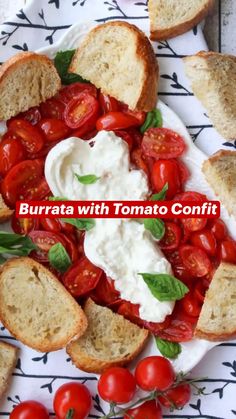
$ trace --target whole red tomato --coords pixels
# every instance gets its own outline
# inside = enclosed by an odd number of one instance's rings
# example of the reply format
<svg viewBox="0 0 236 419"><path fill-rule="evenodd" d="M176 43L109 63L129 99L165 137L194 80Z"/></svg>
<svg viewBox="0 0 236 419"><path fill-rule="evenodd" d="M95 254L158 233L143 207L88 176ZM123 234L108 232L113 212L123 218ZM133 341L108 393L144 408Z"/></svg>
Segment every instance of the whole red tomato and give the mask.
<svg viewBox="0 0 236 419"><path fill-rule="evenodd" d="M89 391L86 386L80 383L74 382L70 382L61 386L56 392L53 403L54 410L58 419L65 419L68 412L71 408L73 411L73 419L83 419L87 418L92 406L92 399Z"/></svg>
<svg viewBox="0 0 236 419"><path fill-rule="evenodd" d="M129 409L126 413L124 417L124 419L147 419L162 419L162 414L161 409L159 403L154 400L150 401L148 401L143 404L142 405L132 409Z"/></svg>
<svg viewBox="0 0 236 419"><path fill-rule="evenodd" d="M36 401L30 401L32 400L28 401L25 401L17 405L10 414L10 419L49 419L49 414L46 408L40 403Z"/></svg>
<svg viewBox="0 0 236 419"><path fill-rule="evenodd" d="M112 367L103 373L100 378L98 382L98 392L102 399L108 402L120 403L121 404L130 402L133 398L135 393L136 388L136 384L134 376L132 375L130 371L124 368L118 367Z"/></svg>
<svg viewBox="0 0 236 419"><path fill-rule="evenodd" d="M162 405L168 408L172 407L172 402L176 407L177 408L181 408L185 406L189 401L191 396L191 389L189 384L180 384L180 385L176 387L166 391L163 396L159 396L159 398L158 398Z"/></svg>
<svg viewBox="0 0 236 419"><path fill-rule="evenodd" d="M152 391L157 390L164 391L168 389L173 383L175 379L175 374L172 366L170 362L166 359L160 356L151 356L141 360L137 365L135 372L136 381L140 388L146 391Z"/></svg>

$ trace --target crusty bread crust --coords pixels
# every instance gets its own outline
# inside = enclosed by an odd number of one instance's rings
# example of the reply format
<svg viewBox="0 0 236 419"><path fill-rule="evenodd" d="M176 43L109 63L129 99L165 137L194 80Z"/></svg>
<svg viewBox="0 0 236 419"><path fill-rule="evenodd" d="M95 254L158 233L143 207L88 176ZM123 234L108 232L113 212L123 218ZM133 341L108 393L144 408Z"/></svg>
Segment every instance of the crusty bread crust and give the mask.
<svg viewBox="0 0 236 419"><path fill-rule="evenodd" d="M84 350L81 350L79 345L75 346L73 341L66 347L66 351L71 358L73 364L78 368L86 372L91 373L95 373L100 374L110 367L119 366L126 366L131 362L138 356L145 346L149 337L149 331L143 329L144 333L143 339L140 343L136 350L129 354L129 355L122 358L113 359L112 361L108 359L107 360L103 360L87 355ZM84 308L85 312L91 308L95 303L89 298L86 303ZM119 315L114 313L114 316L121 316ZM127 324L132 323L127 320ZM136 327L139 328L139 326Z"/></svg>
<svg viewBox="0 0 236 419"><path fill-rule="evenodd" d="M17 258L13 258L4 263L0 272L0 319L3 324L15 338L24 344L40 352L49 352L58 350L64 348L70 341L72 339L80 337L85 331L87 327L87 319L82 309L71 295L56 277L49 270L39 263L28 257L21 257ZM11 324L9 322L7 315L4 311L2 301L3 297L2 295L1 284L4 279L5 274L9 268L13 268L20 264L24 266L25 264L32 268L42 272L47 276L50 282L54 283L54 287L57 288L57 292L65 296L66 299L69 300L71 306L71 310L74 314L73 318L76 319L75 325L73 330L69 332L65 331L63 338L57 340L57 342L52 343L47 340L42 338L41 343L36 345L33 339L28 340L22 336L22 332L18 330ZM55 301L55 305L57 305L57 301Z"/></svg>
<svg viewBox="0 0 236 419"><path fill-rule="evenodd" d="M4 357L4 353L9 352L11 353L11 361L7 366L7 375L3 378L5 378L3 383L1 380L0 391L0 401L4 395L5 394L10 383L11 376L17 362L17 358L19 349L15 346L10 344L3 341L0 341L0 351Z"/></svg>
<svg viewBox="0 0 236 419"><path fill-rule="evenodd" d="M156 29L156 25L153 20L153 12L151 8L151 2L149 2L150 28L150 39L154 41L159 41L173 38L177 36L181 35L185 33L197 25L209 14L210 14L213 9L214 5L214 0L209 0L207 4L191 19L180 24L164 29Z"/></svg>
<svg viewBox="0 0 236 419"><path fill-rule="evenodd" d="M0 224L1 224L9 220L11 217L14 211L9 208L5 203L1 194L0 195Z"/></svg>
<svg viewBox="0 0 236 419"><path fill-rule="evenodd" d="M136 26L124 21L113 21L98 26L91 30L86 38L75 54L72 60L69 71L72 73L76 73L76 64L80 49L87 48L87 44L93 39L93 35L103 30L106 26L113 27L125 27L131 31L137 37L136 48L136 53L137 59L142 61L145 69L145 79L143 80L143 84L140 96L135 106L135 110L145 111L149 111L153 109L156 105L157 99L157 93L159 73L159 67L155 55L154 51L151 44L149 40L143 32L138 28ZM102 91L106 94L110 94L109 90L103 88Z"/></svg>
<svg viewBox="0 0 236 419"><path fill-rule="evenodd" d="M195 61L196 57L200 57L205 59L207 62L207 59L213 58L218 56L222 58L222 54L225 58L226 59L230 59L236 62L236 56L228 54L223 54L218 52L210 51L200 51L194 55L184 57L183 60L184 62L188 62Z"/></svg>

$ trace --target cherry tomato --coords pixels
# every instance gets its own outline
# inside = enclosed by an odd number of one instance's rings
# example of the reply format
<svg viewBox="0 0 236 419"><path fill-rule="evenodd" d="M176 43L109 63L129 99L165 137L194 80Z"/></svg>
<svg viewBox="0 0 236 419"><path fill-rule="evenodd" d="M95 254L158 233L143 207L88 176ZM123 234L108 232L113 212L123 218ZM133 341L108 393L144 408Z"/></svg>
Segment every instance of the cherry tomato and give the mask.
<svg viewBox="0 0 236 419"><path fill-rule="evenodd" d="M49 414L46 408L40 403L36 401L33 401L29 400L31 401L26 401L22 402L16 406L15 406L13 410L10 414L10 419L49 419Z"/></svg>
<svg viewBox="0 0 236 419"><path fill-rule="evenodd" d="M172 250L177 249L180 243L182 232L181 234L181 229L176 223L170 222L165 222L165 233L164 237L160 240L158 244L161 249L168 250Z"/></svg>
<svg viewBox="0 0 236 419"><path fill-rule="evenodd" d="M159 396L158 398L161 404L167 408L171 408L174 404L175 407L179 409L184 407L190 400L191 396L191 388L189 384L180 384L180 385L171 389L167 390L164 394L164 396Z"/></svg>
<svg viewBox="0 0 236 419"><path fill-rule="evenodd" d="M57 243L61 243L66 248L66 244L63 238L60 234L58 234L51 232L47 232L40 230L34 230L29 233L29 236L34 243L38 246L38 249L31 252L30 256L34 259L40 262L48 262L48 252L52 246L56 244Z"/></svg>
<svg viewBox="0 0 236 419"><path fill-rule="evenodd" d="M19 119L15 119L9 122L9 132L14 134L20 137L21 141L25 148L28 154L35 153L39 151L43 148L44 144L44 139L43 135L40 131L36 126L32 126L27 120Z"/></svg>
<svg viewBox="0 0 236 419"><path fill-rule="evenodd" d="M206 282L208 281L198 280L195 285L194 288L194 292L193 290L194 296L194 300L198 300L201 304L202 303L204 302L206 290L208 289L209 284Z"/></svg>
<svg viewBox="0 0 236 419"><path fill-rule="evenodd" d="M115 289L114 282L111 278L108 277L104 274L103 273L97 285L93 295L96 301L101 304L108 305L115 303L117 301L119 301L120 297L120 293Z"/></svg>
<svg viewBox="0 0 236 419"><path fill-rule="evenodd" d="M66 249L71 259L72 263L74 263L78 260L79 256L78 250L76 245L76 241L74 240L72 235L68 236L68 234L65 234L61 233L61 238L62 236L64 240L66 245Z"/></svg>
<svg viewBox="0 0 236 419"><path fill-rule="evenodd" d="M135 148L131 153L131 160L132 162L137 168L142 170L147 174L149 173L147 164L143 157L141 148Z"/></svg>
<svg viewBox="0 0 236 419"><path fill-rule="evenodd" d="M60 233L62 229L60 221L58 219L50 218L43 218L39 220L42 228L46 231Z"/></svg>
<svg viewBox="0 0 236 419"><path fill-rule="evenodd" d="M26 160L19 163L12 168L7 174L2 183L2 193L5 201L10 207L14 207L17 200L27 199L32 200L32 199L39 200L45 198L50 192L49 188L45 180L44 175L44 164L43 160L38 159L36 160Z"/></svg>
<svg viewBox="0 0 236 419"><path fill-rule="evenodd" d="M168 189L166 195L166 199L172 199L177 193L181 191L182 188L179 168L177 163L173 160L159 160L154 163L151 176L152 178L152 182L155 192L159 192L162 190L166 183L168 183Z"/></svg>
<svg viewBox="0 0 236 419"><path fill-rule="evenodd" d="M182 185L184 185L186 182L190 177L190 172L186 165L179 159L177 161L179 168L180 172L180 176Z"/></svg>
<svg viewBox="0 0 236 419"><path fill-rule="evenodd" d="M198 317L200 313L202 304L200 302L198 299L195 299L195 295L194 292L191 291L183 297L184 298L179 301L181 301L181 305L186 314L193 317Z"/></svg>
<svg viewBox="0 0 236 419"><path fill-rule="evenodd" d="M15 137L17 136L7 133L2 137L2 139L0 143L0 175L4 176L10 169L18 163L24 160L25 158L25 150L21 142L19 137Z"/></svg>
<svg viewBox="0 0 236 419"><path fill-rule="evenodd" d="M199 232L194 232L191 236L191 243L195 246L200 248L206 251L210 256L214 256L216 252L217 245L215 237L213 233L209 230L205 229L206 230L202 230Z"/></svg>
<svg viewBox="0 0 236 419"><path fill-rule="evenodd" d="M73 409L73 419L83 419L87 418L92 407L92 398L88 389L85 385L77 382L70 382L62 385L56 392L54 397L53 404L54 410L58 419L65 419L67 414L70 409Z"/></svg>
<svg viewBox="0 0 236 419"><path fill-rule="evenodd" d="M189 273L184 265L181 257L178 250L174 250L176 251L164 251L165 255L167 259L171 264L175 276L184 282L188 284L192 280L193 276Z"/></svg>
<svg viewBox="0 0 236 419"><path fill-rule="evenodd" d="M122 315L124 317L132 322L141 326L142 325L142 321L139 316L139 305L137 304L133 304L127 301L123 301L120 305L118 309L118 314Z"/></svg>
<svg viewBox="0 0 236 419"><path fill-rule="evenodd" d="M228 239L222 241L219 246L219 256L222 261L234 264L236 264L236 243L234 240Z"/></svg>
<svg viewBox="0 0 236 419"><path fill-rule="evenodd" d="M183 139L180 135L173 131L169 129L165 128L149 128L144 134L142 145L143 152L148 156L157 159L170 159L175 158L183 154L186 147L185 143Z"/></svg>
<svg viewBox="0 0 236 419"><path fill-rule="evenodd" d="M189 232L195 232L200 231L205 228L205 227L207 223L207 219L205 218L184 218L186 219L181 219L185 229Z"/></svg>
<svg viewBox="0 0 236 419"><path fill-rule="evenodd" d="M210 260L205 252L201 249L191 245L182 245L179 250L182 261L185 267L189 272L192 275L196 277L202 277L206 275L211 271L212 267L211 261Z"/></svg>
<svg viewBox="0 0 236 419"><path fill-rule="evenodd" d="M135 393L136 387L136 383L134 377L128 369L119 367L112 367L105 371L100 377L98 384L98 391L101 398L106 401L121 404L130 402L133 398Z"/></svg>
<svg viewBox="0 0 236 419"><path fill-rule="evenodd" d="M185 342L190 341L193 337L193 328L192 323L190 318L175 319L174 316L174 312L172 318L168 327L162 331L159 332L158 336L163 339L174 342Z"/></svg>
<svg viewBox="0 0 236 419"><path fill-rule="evenodd" d="M33 230L37 230L39 226L39 220L35 218L17 218L14 213L14 215L12 217L11 222L11 226L14 232L17 234L27 235L29 232Z"/></svg>
<svg viewBox="0 0 236 419"><path fill-rule="evenodd" d="M113 131L125 129L133 126L137 126L138 125L137 121L134 117L121 112L108 112L108 113L102 116L98 119L96 123L96 127L98 131L104 130Z"/></svg>
<svg viewBox="0 0 236 419"><path fill-rule="evenodd" d="M46 144L38 153L34 153L30 155L30 158L33 159L38 159L45 158L49 152L57 143L57 142L54 143L53 142Z"/></svg>
<svg viewBox="0 0 236 419"><path fill-rule="evenodd" d="M217 241L220 241L225 239L227 235L227 228L224 222L220 219L215 219L217 220L213 220L211 226L211 230L215 237Z"/></svg>
<svg viewBox="0 0 236 419"><path fill-rule="evenodd" d="M94 289L97 285L102 274L102 270L94 265L85 257L84 257L78 261L74 264L68 270L63 277L63 282L65 286L71 294L75 297L80 297L86 294Z"/></svg>
<svg viewBox="0 0 236 419"><path fill-rule="evenodd" d="M152 391L157 390L164 391L170 387L173 383L175 379L175 374L173 368L171 364L167 359L160 356L150 356L139 361L136 367L135 372L135 376L138 386L142 389L146 391Z"/></svg>
<svg viewBox="0 0 236 419"><path fill-rule="evenodd" d="M55 98L50 98L52 99L49 99L45 102L41 103L40 107L40 111L43 118L53 118L62 120L65 108L65 104L61 101Z"/></svg>
<svg viewBox="0 0 236 419"><path fill-rule="evenodd" d="M131 409L128 410L124 417L124 419L162 419L162 414L161 409L159 403L154 400L150 401L148 401L143 404L142 405L135 408Z"/></svg>
<svg viewBox="0 0 236 419"><path fill-rule="evenodd" d="M37 126L43 131L45 138L47 142L55 142L59 140L64 139L68 136L71 131L63 121L59 119L55 119L50 118L46 119L42 119Z"/></svg>
<svg viewBox="0 0 236 419"><path fill-rule="evenodd" d="M142 137L143 139L142 135L137 127L132 127L126 130L126 132L127 132L132 136L134 145L135 146L139 148L141 147Z"/></svg>
<svg viewBox="0 0 236 419"><path fill-rule="evenodd" d="M18 114L17 117L13 117L12 119L7 122L7 126L9 126L10 121L14 119L23 119L31 123L31 125L36 125L41 119L41 114L39 108L40 107L33 107L28 110L24 112Z"/></svg>
<svg viewBox="0 0 236 419"><path fill-rule="evenodd" d="M121 103L120 106L121 111L126 114L131 116L137 120L137 125L142 125L144 122L146 118L146 112L142 111L137 111L129 109L128 105Z"/></svg>
<svg viewBox="0 0 236 419"><path fill-rule="evenodd" d="M99 105L97 100L93 96L86 92L79 94L76 98L71 100L66 106L64 116L66 123L70 128L75 129L79 129L84 125L95 126L96 121L99 113Z"/></svg>
<svg viewBox="0 0 236 419"><path fill-rule="evenodd" d="M95 86L89 83L84 83L76 82L62 88L58 94L57 97L60 101L67 105L71 100L76 98L82 93L89 93L89 95L91 95L95 98L97 98L97 90Z"/></svg>
<svg viewBox="0 0 236 419"><path fill-rule="evenodd" d="M126 131L119 130L114 133L117 135L117 136L122 138L128 145L130 151L132 150L133 146L133 139L131 135Z"/></svg>
<svg viewBox="0 0 236 419"><path fill-rule="evenodd" d="M109 112L114 112L119 111L120 105L118 101L114 98L108 95L103 93L100 90L99 97L99 102L103 112L105 114Z"/></svg>
<svg viewBox="0 0 236 419"><path fill-rule="evenodd" d="M203 201L207 200L207 196L200 193L193 191L187 191L185 192L179 193L175 196L175 200L182 201Z"/></svg>

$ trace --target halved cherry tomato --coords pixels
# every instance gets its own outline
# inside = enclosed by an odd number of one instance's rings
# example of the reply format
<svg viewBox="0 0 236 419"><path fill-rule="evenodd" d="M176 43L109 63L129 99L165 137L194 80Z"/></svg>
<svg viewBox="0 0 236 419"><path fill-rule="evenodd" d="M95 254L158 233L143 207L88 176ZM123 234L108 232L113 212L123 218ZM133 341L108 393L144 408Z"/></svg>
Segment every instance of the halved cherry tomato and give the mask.
<svg viewBox="0 0 236 419"><path fill-rule="evenodd" d="M37 230L39 227L39 219L33 218L17 218L14 213L14 215L12 217L11 222L11 226L14 232L17 234L27 235L30 231L35 230Z"/></svg>
<svg viewBox="0 0 236 419"><path fill-rule="evenodd" d="M76 98L82 93L88 93L94 97L95 98L97 98L97 90L95 86L89 83L84 83L76 82L62 88L56 97L58 99L62 102L67 105L71 100Z"/></svg>
<svg viewBox="0 0 236 419"><path fill-rule="evenodd" d="M6 133L2 138L2 139L0 143L0 175L4 176L10 169L18 163L24 160L25 158L25 150L20 140L20 138L12 134L8 133Z"/></svg>
<svg viewBox="0 0 236 419"><path fill-rule="evenodd" d="M97 100L90 93L85 92L79 94L76 98L71 100L66 106L64 116L66 123L69 127L73 129L77 129L81 128L84 124L88 124L91 128L91 125L95 125L99 112L99 105Z"/></svg>
<svg viewBox="0 0 236 419"><path fill-rule="evenodd" d="M60 219L59 221L61 225L61 228L64 233L74 235L74 234L76 230L74 226L64 221L62 220L64 219Z"/></svg>
<svg viewBox="0 0 236 419"><path fill-rule="evenodd" d="M122 315L123 316L127 319L136 324L141 325L142 325L142 320L140 319L139 312L139 305L137 304L132 304L132 303L127 301L123 301L120 305L118 309L118 314Z"/></svg>
<svg viewBox="0 0 236 419"><path fill-rule="evenodd" d="M214 256L216 252L217 247L217 243L214 234L209 230L206 229L192 233L191 238L191 243L195 246L200 248L206 251L210 256Z"/></svg>
<svg viewBox="0 0 236 419"><path fill-rule="evenodd" d="M43 148L44 144L44 137L40 130L35 126L32 126L28 121L21 119L15 119L9 122L9 132L14 134L20 137L21 141L25 148L28 154L35 153L39 151Z"/></svg>
<svg viewBox="0 0 236 419"><path fill-rule="evenodd" d="M167 259L171 264L175 276L182 281L187 284L192 282L193 277L189 272L184 265L181 257L180 256L178 249L174 251L165 251L164 249L165 256Z"/></svg>
<svg viewBox="0 0 236 419"><path fill-rule="evenodd" d="M32 200L32 199L39 200L44 198L49 195L50 191L48 186L44 177L44 162L40 158L35 160L26 160L19 163L12 168L7 174L4 179L2 183L2 193L5 201L10 207L14 207L17 200L27 199Z"/></svg>
<svg viewBox="0 0 236 419"><path fill-rule="evenodd" d="M32 258L40 262L48 262L48 253L51 247L57 243L61 243L66 248L66 244L63 237L59 234L58 234L51 232L39 230L34 230L29 233L29 236L33 242L37 245L38 249L31 252L30 255Z"/></svg>
<svg viewBox="0 0 236 419"><path fill-rule="evenodd" d="M142 170L148 175L149 172L147 164L143 157L141 148L135 148L131 153L131 160L132 162L137 168Z"/></svg>
<svg viewBox="0 0 236 419"><path fill-rule="evenodd" d="M41 114L39 108L40 107L33 107L28 110L24 112L18 114L17 117L13 117L12 119L7 122L7 126L9 126L10 121L14 119L23 119L31 123L31 125L36 125L41 119Z"/></svg>
<svg viewBox="0 0 236 419"><path fill-rule="evenodd" d="M65 122L59 119L47 118L49 119L42 119L37 125L42 131L44 134L45 138L47 142L55 142L59 140L64 139L68 136L71 131L71 130L65 123Z"/></svg>
<svg viewBox="0 0 236 419"><path fill-rule="evenodd" d="M172 250L177 249L180 243L182 232L181 234L181 229L176 223L170 222L165 222L165 233L164 237L160 240L158 244L161 249L168 250Z"/></svg>
<svg viewBox="0 0 236 419"><path fill-rule="evenodd" d="M154 163L152 170L151 179L152 177L152 182L155 192L159 192L162 190L166 183L168 183L168 189L166 195L166 199L171 199L178 193L182 190L182 186L181 181L179 167L175 160L159 160Z"/></svg>
<svg viewBox="0 0 236 419"><path fill-rule="evenodd" d="M193 293L194 295L194 301L197 300L201 303L203 303L204 302L206 290L208 289L209 284L206 283L208 282L201 279L197 281L194 287Z"/></svg>
<svg viewBox="0 0 236 419"><path fill-rule="evenodd" d="M131 135L126 131L119 130L114 133L117 135L117 136L122 138L128 145L130 151L132 150L133 146L133 139Z"/></svg>
<svg viewBox="0 0 236 419"><path fill-rule="evenodd" d="M96 127L98 131L104 130L113 131L125 129L133 126L137 126L138 125L137 121L134 117L121 112L109 112L98 119L96 123Z"/></svg>
<svg viewBox="0 0 236 419"><path fill-rule="evenodd" d="M193 327L190 321L184 320L175 319L173 318L170 323L168 327L162 331L159 332L158 336L163 339L174 342L183 342L190 341L193 337Z"/></svg>
<svg viewBox="0 0 236 419"><path fill-rule="evenodd" d="M126 132L127 132L132 136L133 140L134 146L140 148L141 146L142 139L143 137L138 128L136 127L132 127L126 130Z"/></svg>
<svg viewBox="0 0 236 419"><path fill-rule="evenodd" d="M50 218L44 218L40 219L40 222L42 229L46 231L60 233L62 229L60 221L58 219Z"/></svg>
<svg viewBox="0 0 236 419"><path fill-rule="evenodd" d="M46 157L49 152L57 143L58 142L53 142L46 144L38 153L34 153L30 155L30 157L32 160L35 159L40 159Z"/></svg>
<svg viewBox="0 0 236 419"><path fill-rule="evenodd" d="M100 279L94 291L93 296L97 303L100 304L108 305L113 304L120 300L120 293L115 289L114 282L112 279L103 274L100 278Z"/></svg>
<svg viewBox="0 0 236 419"><path fill-rule="evenodd" d="M191 291L183 297L180 301L181 306L187 315L194 317L198 317L200 313L202 305L202 303L198 300L200 299L196 299L195 296L194 292Z"/></svg>
<svg viewBox="0 0 236 419"><path fill-rule="evenodd" d="M158 399L162 405L166 407L166 408L170 408L174 405L177 409L180 409L184 407L189 401L191 397L191 388L189 384L181 384L179 385L166 391L163 396L159 396Z"/></svg>
<svg viewBox="0 0 236 419"><path fill-rule="evenodd" d="M184 185L186 182L190 177L190 172L186 165L184 164L182 160L178 159L177 161L179 168L180 172L180 176L182 185Z"/></svg>
<svg viewBox="0 0 236 419"><path fill-rule="evenodd" d="M137 124L140 125L142 125L144 122L146 118L146 112L142 111L137 111L129 109L128 105L124 104L125 103L120 103L120 110L126 114L131 116L135 118L137 120Z"/></svg>
<svg viewBox="0 0 236 419"><path fill-rule="evenodd" d="M55 98L50 98L52 99L49 99L45 102L41 103L40 107L40 111L43 118L53 118L62 120L63 118L65 108L65 104L61 101Z"/></svg>
<svg viewBox="0 0 236 419"><path fill-rule="evenodd" d="M210 227L211 230L215 237L217 241L224 240L228 234L226 225L225 224L221 219L215 219L217 220L212 220Z"/></svg>
<svg viewBox="0 0 236 419"><path fill-rule="evenodd" d="M186 147L185 143L183 139L180 135L173 131L169 129L165 128L149 128L144 134L142 145L143 152L148 156L157 159L170 159L175 158L183 154Z"/></svg>
<svg viewBox="0 0 236 419"><path fill-rule="evenodd" d="M184 227L187 232L190 232L199 231L206 227L207 222L207 218L185 218L181 219L181 223L182 222ZM174 198L175 200L182 201L203 201L208 200L206 196L197 192L189 191L185 192L184 192L177 194Z"/></svg>
<svg viewBox="0 0 236 419"><path fill-rule="evenodd" d="M154 400L152 400L146 402L139 406L128 410L125 415L123 419L145 419L143 418L152 419L162 419L162 414L160 406L158 402Z"/></svg>
<svg viewBox="0 0 236 419"><path fill-rule="evenodd" d="M222 261L234 264L236 264L236 243L235 241L231 239L227 239L222 241L219 246L219 256Z"/></svg>
<svg viewBox="0 0 236 419"><path fill-rule="evenodd" d="M72 263L74 263L78 260L79 256L78 250L77 247L76 242L73 238L72 235L69 236L66 234L61 233L61 238L62 236L66 244L66 249L71 259Z"/></svg>
<svg viewBox="0 0 236 419"><path fill-rule="evenodd" d="M212 266L211 262L206 253L201 249L191 245L182 245L179 250L182 260L183 264L190 274L196 277L202 277L206 275L211 271L212 267Z"/></svg>
<svg viewBox="0 0 236 419"><path fill-rule="evenodd" d="M78 261L73 265L68 270L63 277L63 282L65 286L71 294L75 297L80 297L86 294L94 289L97 285L102 274L102 270L94 265L85 257L84 257Z"/></svg>
<svg viewBox="0 0 236 419"><path fill-rule="evenodd" d="M119 111L120 107L120 105L118 101L114 98L108 95L103 93L100 90L99 97L99 102L103 112L105 114L109 112L114 112Z"/></svg>

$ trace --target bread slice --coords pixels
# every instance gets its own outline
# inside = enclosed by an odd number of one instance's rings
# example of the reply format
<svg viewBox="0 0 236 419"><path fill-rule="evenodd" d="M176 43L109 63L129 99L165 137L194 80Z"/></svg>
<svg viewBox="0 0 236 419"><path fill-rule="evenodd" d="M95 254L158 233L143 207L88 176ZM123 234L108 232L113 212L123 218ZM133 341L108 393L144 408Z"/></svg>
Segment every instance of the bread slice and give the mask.
<svg viewBox="0 0 236 419"><path fill-rule="evenodd" d="M192 89L194 93L206 109L210 119L217 130L225 139L236 139L236 133L236 56L228 55L212 52L200 52L193 56L184 58L186 75L191 79Z"/></svg>
<svg viewBox="0 0 236 419"><path fill-rule="evenodd" d="M9 208L5 203L1 194L0 195L0 224L5 222L9 220L11 217L14 211Z"/></svg>
<svg viewBox="0 0 236 419"><path fill-rule="evenodd" d="M0 68L0 120L7 120L20 112L25 111L34 106L38 106L40 103L53 96L57 93L61 86L60 78L52 62L48 57L31 52L22 52L17 54L4 63Z"/></svg>
<svg viewBox="0 0 236 419"><path fill-rule="evenodd" d="M175 37L188 31L203 20L205 17L211 10L214 4L214 0L149 0L148 5L150 20L150 31L152 40L163 40Z"/></svg>
<svg viewBox="0 0 236 419"><path fill-rule="evenodd" d="M224 204L230 214L234 215L236 218L236 151L220 150L203 163L202 170L205 176L207 181L210 185L216 194Z"/></svg>
<svg viewBox="0 0 236 419"><path fill-rule="evenodd" d="M195 331L195 337L202 338L211 341L222 341L234 338L236 338L236 265L221 263L221 264L216 271L206 295L205 299Z"/></svg>
<svg viewBox="0 0 236 419"><path fill-rule="evenodd" d="M90 298L86 303L84 308L88 321L88 328L84 335L77 340L71 342L66 349L75 366L86 372L101 373L106 369L113 366L125 366L135 358L142 350L147 340L149 335L148 331L137 326L125 319L120 315L113 313L110 309L96 305Z"/></svg>
<svg viewBox="0 0 236 419"><path fill-rule="evenodd" d="M2 341L0 341L0 400L1 400L5 393L9 385L9 380L10 382L11 375L16 365L17 360L18 348Z"/></svg>
<svg viewBox="0 0 236 419"><path fill-rule="evenodd" d="M149 111L153 109L156 105L157 97L158 71L158 67L154 52L150 42L146 36L137 27L126 22L115 21L106 23L98 26L89 32L83 43L77 50L72 60L70 71L78 74L91 82L105 93L127 104L130 109Z"/></svg>
<svg viewBox="0 0 236 419"><path fill-rule="evenodd" d="M55 276L47 269L32 259L25 257L11 259L5 263L0 274L0 318L3 324L10 332L14 336L20 341L30 347L39 351L46 352L57 350L66 346L72 338L81 336L85 332L87 325L87 320L83 311L74 299L67 291Z"/></svg>

